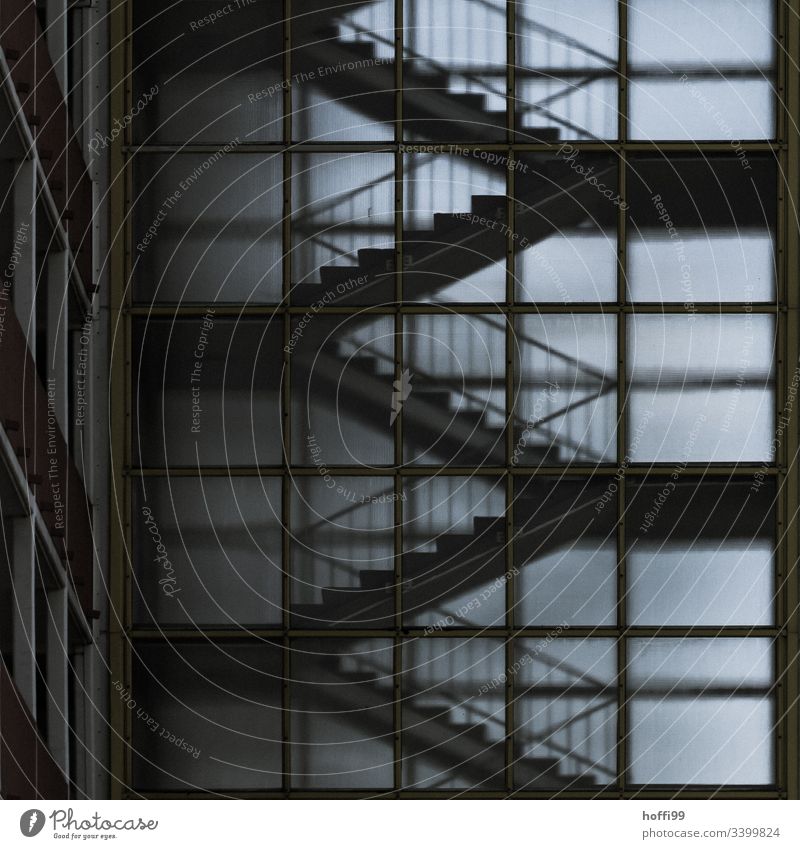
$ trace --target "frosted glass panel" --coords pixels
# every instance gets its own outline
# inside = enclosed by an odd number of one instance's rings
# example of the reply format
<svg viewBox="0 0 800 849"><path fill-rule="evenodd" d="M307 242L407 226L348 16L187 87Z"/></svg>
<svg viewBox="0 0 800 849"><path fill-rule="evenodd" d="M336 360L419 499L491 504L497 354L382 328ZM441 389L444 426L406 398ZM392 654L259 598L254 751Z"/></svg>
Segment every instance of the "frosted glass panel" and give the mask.
<svg viewBox="0 0 800 849"><path fill-rule="evenodd" d="M317 315L306 321L301 318L293 322L291 336L293 457L295 462L320 468L332 465L390 464L393 460L392 400L394 376L394 325L391 317L368 318L363 316L342 318Z"/></svg>
<svg viewBox="0 0 800 849"><path fill-rule="evenodd" d="M347 477L333 471L317 478L299 477L294 479L291 506L292 567L292 618L296 627L310 628L341 627L387 627L391 625L394 608L394 504L393 479L389 477Z"/></svg>
<svg viewBox="0 0 800 849"><path fill-rule="evenodd" d="M408 315L404 322L404 367L409 373L410 392L402 405L405 462L424 464L502 465L505 457L505 326L502 317L491 315Z"/></svg>
<svg viewBox="0 0 800 849"><path fill-rule="evenodd" d="M291 703L292 786L298 788L371 788L391 787L393 783L393 712L392 645L390 640L328 640L297 640L292 643L291 658L292 670Z"/></svg>
<svg viewBox="0 0 800 849"><path fill-rule="evenodd" d="M406 641L403 652L403 782L406 789L444 789L455 788L496 789L503 788L505 759L504 690L505 659L503 641L491 639L437 639Z"/></svg>
<svg viewBox="0 0 800 849"><path fill-rule="evenodd" d="M545 636L521 640L516 644L514 678L516 713L514 784L525 789L560 788L575 790L600 787L614 782L616 775L617 708L616 678L617 662L615 641L608 639L570 639L562 636L563 628L555 628Z"/></svg>
<svg viewBox="0 0 800 849"><path fill-rule="evenodd" d="M515 164L514 197L516 204L514 228L516 247L516 297L518 301L553 302L565 305L574 302L616 300L617 280L617 218L621 201L618 194L618 171L616 162L608 157L576 151L569 145L563 145L557 157L523 153Z"/></svg>
<svg viewBox="0 0 800 849"><path fill-rule="evenodd" d="M137 790L226 791L272 789L281 787L281 646L261 641L257 646L238 643L192 645L185 643L140 643L134 647L133 692L112 690L111 698L133 698L132 720L134 757L133 782Z"/></svg>
<svg viewBox="0 0 800 849"><path fill-rule="evenodd" d="M616 621L616 517L616 490L610 477L583 481L538 477L515 479L514 518L515 532L514 543L516 604L515 623L519 626L581 625L614 625Z"/></svg>
<svg viewBox="0 0 800 849"><path fill-rule="evenodd" d="M738 146L738 140L772 138L775 130L775 98L772 82L774 75L774 2L766 0L634 0L629 4L629 70L632 76L630 133L633 139L726 139Z"/></svg>
<svg viewBox="0 0 800 849"><path fill-rule="evenodd" d="M712 156L705 159L674 157L668 159L632 158L628 175L629 222L628 229L628 283L630 300L681 303L687 314L694 316L695 304L703 302L767 302L775 299L776 273L775 235L776 179L774 160L752 156L746 169L733 157Z"/></svg>
<svg viewBox="0 0 800 849"><path fill-rule="evenodd" d="M770 639L660 639L632 639L629 644L629 689L633 697L629 710L630 734L630 776L635 784L716 784L765 785L774 782L773 725L775 718L775 706L770 690L773 684L773 652Z"/></svg>
<svg viewBox="0 0 800 849"><path fill-rule="evenodd" d="M616 455L615 434L616 414L616 323L612 315L521 315L516 318L517 397L513 462L522 465L553 464L580 460L596 462L611 462Z"/></svg>
<svg viewBox="0 0 800 849"><path fill-rule="evenodd" d="M207 477L140 478L136 493L134 553L136 566L134 614L136 622L155 622L161 625L223 626L276 624L282 621L281 483L279 478Z"/></svg>
<svg viewBox="0 0 800 849"><path fill-rule="evenodd" d="M436 302L470 302L503 301L505 297L505 264L507 228L506 171L505 164L476 157L411 154L404 158L404 191L405 195L403 296L405 301Z"/></svg>
<svg viewBox="0 0 800 849"><path fill-rule="evenodd" d="M137 0L133 5L133 104L144 103L144 107L137 110L133 123L135 140L139 143L160 144L201 144L226 143L237 137L242 143L275 140L281 137L282 96L281 87L283 38L281 5L271 0L255 0L226 7L214 0L192 0L165 4L162 0ZM155 97L147 96L155 87ZM216 12L214 21L207 18Z"/></svg>
<svg viewBox="0 0 800 849"><path fill-rule="evenodd" d="M692 322L687 315L661 316L634 316L629 326L630 421L640 423L634 428L628 427L630 459L637 462L658 461L698 462L703 461L771 461L775 403L773 393L774 321L769 315L697 315Z"/></svg>
<svg viewBox="0 0 800 849"><path fill-rule="evenodd" d="M134 298L139 302L210 303L223 302L248 303L277 303L281 298L281 264L282 166L280 157L230 152L220 159L216 154L140 155L134 161L134 180L139 193L134 210Z"/></svg>
<svg viewBox="0 0 800 849"><path fill-rule="evenodd" d="M332 305L374 304L394 300L394 235L393 212L394 188L393 160L390 154L337 153L333 154L304 154L293 157L292 200L292 303L307 305Z"/></svg>
<svg viewBox="0 0 800 849"><path fill-rule="evenodd" d="M295 0L292 5L292 61L293 134L295 138L323 142L365 140L389 140L393 138L394 104L394 12L392 0L372 0L368 3L345 0Z"/></svg>
<svg viewBox="0 0 800 849"><path fill-rule="evenodd" d="M407 624L440 628L474 625L502 626L505 621L507 568L505 560L505 487L500 479L478 476L467 478L449 476L436 478L404 478L403 536L404 540L403 569L404 591L403 610Z"/></svg>
<svg viewBox="0 0 800 849"><path fill-rule="evenodd" d="M133 342L135 383L132 391L134 403L133 441L136 460L146 466L236 466L277 464L281 459L280 389L283 335L281 326L260 321L221 319L208 312L205 316L175 320L136 321Z"/></svg>
<svg viewBox="0 0 800 849"><path fill-rule="evenodd" d="M628 542L627 569L629 581L628 608L631 623L635 625L712 626L768 625L773 623L775 523L774 486L768 481L754 491L752 478L699 483L674 475L670 477L653 476L644 481L629 483L627 495L626 526Z"/></svg>
<svg viewBox="0 0 800 849"><path fill-rule="evenodd" d="M502 0L486 0L480 3L459 0L443 3L439 0L404 0L404 70L403 113L406 138L416 140L440 139L457 140L505 139L506 115L505 88L506 47L507 42L506 3Z"/></svg>
<svg viewBox="0 0 800 849"><path fill-rule="evenodd" d="M516 4L517 78L517 134L520 141L567 139L615 138L617 134L617 106L616 75L618 44L617 21L617 3L613 0L580 0L566 4L557 0L523 0Z"/></svg>

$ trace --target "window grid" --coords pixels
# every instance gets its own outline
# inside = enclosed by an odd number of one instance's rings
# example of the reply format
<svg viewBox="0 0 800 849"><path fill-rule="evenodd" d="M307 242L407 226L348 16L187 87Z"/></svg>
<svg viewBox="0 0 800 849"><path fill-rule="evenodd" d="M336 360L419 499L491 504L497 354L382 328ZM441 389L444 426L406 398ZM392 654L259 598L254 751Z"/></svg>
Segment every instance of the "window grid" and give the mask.
<svg viewBox="0 0 800 849"><path fill-rule="evenodd" d="M407 467L402 464L402 438L403 416L400 412L394 436L395 463L385 470L394 477L395 494L400 496L404 477L410 475L503 474L506 482L506 525L510 540L513 529L514 478L518 476L600 474L611 478L621 473L618 490L617 557L618 606L616 628L570 628L570 636L607 636L618 640L618 708L617 785L606 793L615 796L632 794L646 796L652 791L632 789L626 781L627 760L626 713L628 702L625 671L628 637L671 634L683 636L767 636L773 638L785 636L784 622L796 615L790 604L797 594L796 587L782 583L788 578L786 541L782 536L788 507L796 503L797 484L787 465L789 442L779 445L779 452L766 474L779 480L784 497L778 499L777 587L782 588L774 627L744 628L652 628L628 626L626 596L625 481L673 465L668 462L653 464L653 468L618 466L626 452L627 318L636 312L660 314L681 308L676 304L629 304L625 284L627 218L621 210L618 216L618 242L617 303L554 305L518 304L514 302L514 243L509 234L507 258L507 302L502 305L462 305L442 307L435 305L388 308L326 308L318 314L375 313L395 316L395 379L399 379L403 366L403 318L407 315L456 311L460 314L497 312L506 318L507 352L516 315L535 314L611 313L617 316L617 387L617 463L599 467L574 464L542 467L511 466L514 432L509 428L506 437L506 465L502 468ZM282 467L231 469L170 470L170 475L209 474L277 474L283 476L283 551L286 568L284 576L284 620L281 628L253 631L253 637L283 640L285 671L290 669L293 639L306 636L322 636L334 639L349 636L389 636L394 641L394 693L399 697L402 692L401 670L403 641L409 638L437 639L438 634L425 634L423 629L403 627L400 581L402 577L402 500L395 500L395 566L397 581L394 628L386 629L321 630L292 628L289 620L291 568L291 524L290 507L291 477L317 475L316 469L292 465L285 457ZM396 95L395 144L341 144L319 145L291 143L291 90L284 92L283 144L250 146L246 150L282 151L284 160L283 271L284 296L288 295L292 284L291 252L291 184L292 152L298 150L323 151L395 151L395 241L396 269L403 269L403 155L396 149L402 137L402 92ZM647 151L712 153L730 149L727 144L702 142L661 144L627 142L627 2L620 0L619 55L620 84L618 90L620 139L607 145L590 142L571 142L578 151L613 149L618 157L618 181L620 198L626 199L627 156L631 153ZM789 378L783 355L796 346L796 333L787 333L787 297L791 309L796 310L796 294L787 290L785 266L778 260L777 303L752 305L743 303L697 304L698 313L720 314L765 313L777 316L778 351L775 390L778 398L776 417L780 414L780 401ZM779 177L777 249L779 257L786 261L785 245L791 244L791 255L796 256L795 239L787 239L783 179L787 166L796 171L796 164L788 161L785 128L781 126L777 141L742 144L748 153L769 152L777 154L781 165ZM516 628L511 618L515 596L513 578L506 583L507 619L505 628L447 630L446 636L498 635L506 640L506 668L513 664L515 639L527 636L545 636L549 628ZM302 315L308 307L278 305L241 308L220 306L216 315L282 315L285 345L291 336L291 315ZM747 790L747 796L785 794L788 781L786 752L779 741L787 735L796 741L797 736L784 721L779 727L776 742L778 773L775 791L765 788ZM315 795L293 789L290 783L290 673L283 680L284 703L283 750L284 778L283 795ZM202 314L203 307L138 306L128 301L125 316L128 340L131 336L131 321L138 315L190 316ZM732 473L753 474L761 467L757 464L714 463L687 466L684 475L728 475ZM507 791L513 790L510 763L513 754L514 700L512 676L508 676L506 705ZM478 144L476 148L503 151L511 160L524 151L554 152L557 144ZM401 782L402 728L399 702L395 706L395 787L388 795L403 795ZM399 89L403 70L403 12L402 3L395 4L396 37L395 66ZM241 636L240 632L211 629L204 633L188 630L170 631L170 637L193 636L220 640ZM284 445L291 445L291 378L284 383ZM126 453L125 488L137 477L161 476L165 471L131 466L128 449ZM131 628L129 612L122 641L162 639L157 632ZM514 232L514 171L509 172L508 233ZM506 413L510 415L514 403L513 372L509 366L506 377ZM789 644L778 639L779 650L776 654L776 673L781 676ZM516 56L513 11L509 5L509 57ZM377 473L360 467L336 466L337 474L362 475ZM507 84L509 93L514 93L514 61L507 63ZM778 23L783 40L786 32L785 7L781 3ZM291 78L291 55L287 49L284 59L284 79ZM785 67L779 62L778 90L782 97ZM779 703L779 713L789 706L787 685ZM509 129L513 121L513 100L507 99ZM285 0L285 21L291 21L291 0ZM130 178L127 182L128 207L134 196ZM126 756L126 783L130 786L130 756ZM513 548L507 545L507 563L513 566ZM551 791L539 793L524 792L523 796L553 796ZM402 272L397 273L397 293L402 293ZM284 365L289 376L290 355L284 354ZM290 24L285 28L285 44L289 47ZM567 791L565 795L596 795L579 791ZM347 795L324 790L326 796ZM130 154L133 149L129 143L124 152ZM792 491L787 497L785 487L791 485ZM504 795L478 792L474 795ZM140 152L156 148L138 147ZM786 116L779 111L780 124ZM695 791L689 790L682 794L689 796ZM133 244L129 229L128 244ZM798 40L793 28L792 39Z"/></svg>

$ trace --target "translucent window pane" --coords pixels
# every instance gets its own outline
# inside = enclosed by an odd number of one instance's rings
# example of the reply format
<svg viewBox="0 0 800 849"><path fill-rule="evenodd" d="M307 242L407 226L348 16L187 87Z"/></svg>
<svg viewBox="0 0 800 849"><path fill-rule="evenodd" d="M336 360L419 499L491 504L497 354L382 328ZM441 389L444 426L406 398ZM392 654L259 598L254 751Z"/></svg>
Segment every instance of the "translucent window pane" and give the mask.
<svg viewBox="0 0 800 849"><path fill-rule="evenodd" d="M392 786L394 761L393 706L394 695L392 673L393 653L391 640L366 639L346 640L297 640L292 643L291 723L292 785L296 788L356 788L367 789Z"/></svg>
<svg viewBox="0 0 800 849"><path fill-rule="evenodd" d="M404 0L404 72L403 113L406 138L414 140L472 140L505 139L506 115L505 86L507 30L505 0L487 0L481 3L459 0L443 3L438 0Z"/></svg>
<svg viewBox="0 0 800 849"><path fill-rule="evenodd" d="M630 131L632 139L725 139L738 146L738 140L773 138L775 125L775 97L773 87L775 60L775 5L768 0L633 0L629 5L629 71L631 75L630 108Z"/></svg>
<svg viewBox="0 0 800 849"><path fill-rule="evenodd" d="M298 477L294 479L291 505L292 575L292 619L296 627L307 628L345 627L390 627L393 621L394 607L394 496L393 479L389 477L343 476L320 469L320 477Z"/></svg>
<svg viewBox="0 0 800 849"><path fill-rule="evenodd" d="M408 315L404 322L404 368L409 372L410 392L402 404L404 456L407 463L422 464L503 465L505 455L505 323L501 316L472 314L468 315Z"/></svg>
<svg viewBox="0 0 800 849"><path fill-rule="evenodd" d="M775 160L752 156L745 167L736 157L715 157L702 158L632 158L628 176L629 225L627 274L630 300L650 302L678 302L692 316L697 302L764 302L776 299L775 211L777 207Z"/></svg>
<svg viewBox="0 0 800 849"><path fill-rule="evenodd" d="M557 0L524 0L516 4L517 79L517 128L519 141L549 141L560 138L569 139L615 138L617 134L617 55L618 51L617 4L614 0L580 0L566 4Z"/></svg>
<svg viewBox="0 0 800 849"><path fill-rule="evenodd" d="M393 318L384 316L372 318L362 316L342 318L317 315L307 320L300 318L293 323L290 341L292 377L292 451L295 462L321 468L332 465L390 464L394 458L392 416L392 396L395 377Z"/></svg>
<svg viewBox="0 0 800 849"><path fill-rule="evenodd" d="M275 303L281 299L282 213L282 166L280 157L230 152L219 159L216 154L139 155L134 161L134 181L139 192L133 215L135 248L134 297L138 302L207 303L222 302L247 303Z"/></svg>
<svg viewBox="0 0 800 849"><path fill-rule="evenodd" d="M210 23L203 19L220 9L220 4L203 0L165 4L160 0L137 0L133 5L133 69L134 136L137 143L162 144L200 144L227 143L236 137L242 142L280 140L282 108L281 84L283 39L281 5L269 0L250 0Z"/></svg>
<svg viewBox="0 0 800 849"><path fill-rule="evenodd" d="M403 785L409 790L467 788L488 790L503 788L505 761L505 717L503 677L505 673L504 646L502 640L437 638L405 642L403 649Z"/></svg>
<svg viewBox="0 0 800 849"><path fill-rule="evenodd" d="M367 3L344 0L294 0L292 7L292 66L293 134L295 138L325 142L363 140L392 140L394 133L394 0L373 0Z"/></svg>
<svg viewBox="0 0 800 849"><path fill-rule="evenodd" d="M282 620L282 591L281 483L279 478L205 477L142 478L136 491L134 551L136 568L134 618L137 623L155 622L161 625L224 626L277 624Z"/></svg>
<svg viewBox="0 0 800 849"><path fill-rule="evenodd" d="M296 155L293 159L292 196L292 257L293 285L291 297L293 303L330 305L375 304L394 300L395 286L394 265L394 168L391 154L354 153Z"/></svg>
<svg viewBox="0 0 800 849"><path fill-rule="evenodd" d="M774 782L774 737L775 705L770 690L773 685L773 652L770 640L749 638L701 639L656 638L629 640L629 687L632 697L629 709L630 735L630 774L632 782L638 784L659 784L766 785Z"/></svg>
<svg viewBox="0 0 800 849"><path fill-rule="evenodd" d="M281 326L260 321L222 319L208 313L204 316L174 320L136 320L134 327L133 441L135 461L152 467L274 465L281 462L281 432L280 393L283 335Z"/></svg>
<svg viewBox="0 0 800 849"><path fill-rule="evenodd" d="M441 629L446 627L475 625L502 626L505 622L507 567L505 561L505 489L502 480L480 476L467 478L449 476L434 478L408 478L404 479L403 534L404 543L403 566L404 591L403 610L407 624Z"/></svg>
<svg viewBox="0 0 800 849"><path fill-rule="evenodd" d="M129 703L133 733L133 783L136 790L193 791L239 791L280 788L282 780L281 646L263 641L254 646L237 643L192 645L187 643L140 643L134 647L133 692L115 688L110 696Z"/></svg>
<svg viewBox="0 0 800 849"><path fill-rule="evenodd" d="M516 316L517 397L515 427L515 443L511 462L517 465L555 464L574 461L612 462L616 455L616 321L611 315L530 315Z"/></svg>
<svg viewBox="0 0 800 849"><path fill-rule="evenodd" d="M618 194L618 171L616 162L608 157L576 152L570 145L563 145L558 156L522 155L515 165L514 190L516 206L513 238L516 250L516 300L523 302L552 302L566 304L576 302L617 300L617 218L621 201Z"/></svg>
<svg viewBox="0 0 800 849"><path fill-rule="evenodd" d="M408 154L404 164L404 256L403 293L404 301L437 302L496 302L505 300L505 263L507 235L506 165L473 155Z"/></svg>
<svg viewBox="0 0 800 849"><path fill-rule="evenodd" d="M753 491L754 478L699 482L672 477L654 476L628 485L626 515L628 594L628 612L632 625L709 626L769 625L773 623L775 523L774 486L767 482Z"/></svg>
<svg viewBox="0 0 800 849"><path fill-rule="evenodd" d="M537 477L517 479L513 510L515 530L514 542L515 584L516 593L515 624L519 626L582 625L614 625L616 621L616 585L617 555L616 551L617 489L612 477L585 481Z"/></svg>
<svg viewBox="0 0 800 849"><path fill-rule="evenodd" d="M516 719L514 776L516 787L532 790L545 788L578 790L602 787L614 782L616 774L617 713L616 674L617 670L616 641L609 639L573 639L562 636L564 628L559 626L543 637L519 640L516 645L514 667Z"/></svg>
<svg viewBox="0 0 800 849"><path fill-rule="evenodd" d="M773 390L774 322L769 315L677 315L636 315L629 324L629 358L628 371L630 384L628 457L634 462L663 461L693 462L708 461L771 461L775 403Z"/></svg>

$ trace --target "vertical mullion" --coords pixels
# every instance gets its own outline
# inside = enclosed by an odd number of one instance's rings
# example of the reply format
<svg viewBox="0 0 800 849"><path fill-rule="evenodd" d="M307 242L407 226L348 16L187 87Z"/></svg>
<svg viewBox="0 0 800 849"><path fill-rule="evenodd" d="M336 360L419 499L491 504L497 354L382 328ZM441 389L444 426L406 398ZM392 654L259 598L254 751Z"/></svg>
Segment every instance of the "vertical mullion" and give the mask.
<svg viewBox="0 0 800 849"><path fill-rule="evenodd" d="M281 783L284 794L288 796L291 790L292 763L291 758L291 657L292 645L288 635L291 624L291 500L292 494L291 457L291 358L289 344L291 337L291 316L287 311L283 317L284 349L283 361L282 426L283 449L282 510L282 622L284 637L282 641L282 662L281 715L282 731L281 752L282 776ZM285 85L283 92L283 111L282 135L285 147L282 156L283 178L282 184L283 198L282 243L282 306L289 306L291 295L292 269L292 239L291 216L292 174L291 149L293 126L293 98L291 85ZM292 11L291 0L284 0L283 28L283 81L291 81Z"/></svg>
<svg viewBox="0 0 800 849"><path fill-rule="evenodd" d="M112 609L109 616L111 673L110 677L111 761L110 796L116 799L124 798L131 783L131 716L113 686L116 680L129 689L131 682L131 650L129 635L128 601L130 597L130 525L131 521L130 480L127 471L131 463L130 402L131 357L130 352L131 318L128 308L127 284L130 268L130 244L128 214L130 207L129 159L125 151L130 142L130 127L112 141L110 155L111 233L111 327L118 319L122 329L120 344L113 347L111 391L113 418L111 425L112 474L110 484L121 496L122 527L111 522L110 562L120 565L110 570ZM132 8L125 0L114 0L111 11L110 32L111 57L110 61L112 114L127 114L130 99L132 64L130 33Z"/></svg>
<svg viewBox="0 0 800 849"><path fill-rule="evenodd" d="M282 503L281 507L282 527L282 621L284 636L282 643L282 690L281 694L282 718L282 788L287 795L291 788L291 705L290 696L291 642L288 635L291 624L291 559L292 555L291 538L291 502L293 481L291 471L291 355L287 352L291 335L291 314L285 313L283 317L284 348L283 361L284 376L282 398L283 407L282 426L283 450Z"/></svg>
<svg viewBox="0 0 800 849"><path fill-rule="evenodd" d="M507 56L506 67L507 77L506 94L507 116L507 136L509 143L516 140L516 95L515 90L516 48L516 0L507 3L506 23L507 29Z"/></svg>
<svg viewBox="0 0 800 849"><path fill-rule="evenodd" d="M403 504L402 499L404 480L400 471L403 463L403 410L401 406L395 421L394 437L395 489L394 519L395 523L394 536L394 600L393 673L393 785L397 793L403 787L402 762L403 748L402 731L402 644L399 636L402 630L403 610ZM394 181L395 199L394 222L395 248L395 301L394 328L395 380L402 380L404 352L403 339L403 316L400 310L403 300L403 273L404 263L403 240L404 190L404 156L401 145L403 138L403 39L404 16L403 0L395 0L394 17L395 99L395 115L394 134L395 146L395 170Z"/></svg>
<svg viewBox="0 0 800 849"><path fill-rule="evenodd" d="M283 36L284 49L283 54L283 81L287 84L283 85L283 113L282 131L284 144L291 145L293 128L292 117L293 102L291 84L291 41L292 37L291 24L292 19L291 6L291 0L283 0L283 25L284 29Z"/></svg>
<svg viewBox="0 0 800 849"><path fill-rule="evenodd" d="M507 148L507 198L506 209L507 245L505 323L506 359L506 387L505 494L506 498L505 547L506 582L505 587L506 627L511 635L506 639L505 654L506 675L505 686L505 786L508 793L512 793L514 788L515 736L514 693L514 666L515 642L513 637L515 596L514 549L514 479L511 473L515 436L516 403L514 373L515 332L514 317L509 308L515 302L515 218L515 166L516 162L513 147ZM507 137L509 144L516 140L516 2L508 2L506 17L507 34L506 83Z"/></svg>
<svg viewBox="0 0 800 849"><path fill-rule="evenodd" d="M797 284L800 250L798 243L797 214L800 197L800 134L797 129L800 118L800 84L795 65L800 49L800 0L779 4L779 91L778 112L780 124L778 139L781 143L778 196L778 247L783 249L782 260L778 265L779 280L778 299L787 310L778 312L784 324L785 345L781 350L785 360L781 400L788 400L788 389L800 360L800 301ZM783 697L779 707L782 715L780 747L785 771L777 776L788 799L800 799L800 766L797 761L800 750L800 583L798 576L799 545L797 515L800 504L800 472L797 461L800 440L798 436L798 412L795 402L777 462L787 470L782 482L784 513L783 540L779 539L779 556L778 579L783 582L782 602L778 608L776 624L783 629L781 665L779 671L783 685Z"/></svg>
<svg viewBox="0 0 800 849"><path fill-rule="evenodd" d="M617 461L620 470L617 493L617 590L618 594L617 607L617 671L618 691L616 768L619 790L624 793L627 783L627 690L626 686L627 648L625 634L628 622L627 609L627 595L625 514L626 502L625 494L627 437L626 433L627 385L627 324L625 308L627 301L627 220L623 202L618 209L617 328L618 361L617 368ZM627 37L628 33L627 0L618 0L618 59L619 67L618 82L618 134L620 143L618 147L618 183L619 197L625 201L627 184L628 86Z"/></svg>

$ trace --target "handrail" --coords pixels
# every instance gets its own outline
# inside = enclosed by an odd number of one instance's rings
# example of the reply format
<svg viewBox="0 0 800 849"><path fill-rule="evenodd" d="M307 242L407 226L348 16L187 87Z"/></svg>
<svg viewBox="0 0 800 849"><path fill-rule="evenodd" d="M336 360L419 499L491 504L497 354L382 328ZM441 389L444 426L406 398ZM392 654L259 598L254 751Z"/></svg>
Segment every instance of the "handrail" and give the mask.
<svg viewBox="0 0 800 849"><path fill-rule="evenodd" d="M404 44L404 52L412 58L425 63L437 72L451 76L459 76L472 82L483 88L485 92L506 99L506 91L497 91L481 77L469 71L450 68L429 57L425 56ZM527 111L537 111L543 114L550 120L568 129L585 134L593 141L602 141L599 137L595 136L583 127L576 125L564 118L540 106L517 98L513 98L515 104L521 103ZM339 23L348 27L358 34L367 35L375 41L390 46L395 46L393 41L343 18L338 18ZM405 89L409 91L414 89Z"/></svg>
<svg viewBox="0 0 800 849"><path fill-rule="evenodd" d="M505 542L504 547L532 536L537 533L552 525L556 525L568 517L596 504L598 498L594 497L554 518L541 523L533 527L514 533L512 539ZM410 581L408 586L412 586L416 589L442 577L442 574L471 564L486 557L486 552L480 552L460 560L452 566L437 570L437 574L413 580L413 585ZM360 616L370 611L380 603L376 601L368 603L341 619L335 621L344 622Z"/></svg>
<svg viewBox="0 0 800 849"><path fill-rule="evenodd" d="M613 388L617 384L610 379L602 378L601 383L596 395L592 395L574 402L568 403L563 407L537 420L536 427L546 424L567 412L595 400ZM502 415L505 421L506 409L498 404L465 389L461 388L456 390L469 399L478 402L485 409L491 410ZM371 356L394 364L394 357L364 345L360 350L368 352ZM516 412L512 411L512 425L518 425L527 424L527 419L520 417ZM441 380L415 366L415 373L432 381ZM562 443L577 450L581 447L579 443L571 443L562 439ZM545 433L552 433L551 429L545 429Z"/></svg>
<svg viewBox="0 0 800 849"><path fill-rule="evenodd" d="M404 269L404 274L416 270L418 264L427 263L455 247L462 247L479 235L481 231L473 230L458 240L438 243L428 242L428 244L440 244L438 248L418 261L408 264ZM574 182L564 186L558 185L556 190L545 197L539 198L532 205L516 200L525 207L519 217L527 216L533 212L538 212L539 207L552 201L556 198L569 193L574 189L583 188L587 183L581 178L577 178ZM378 285L386 279L393 276L395 272L380 272L357 290L346 293L338 300L343 301ZM595 174L598 179L614 170L613 165Z"/></svg>
<svg viewBox="0 0 800 849"><path fill-rule="evenodd" d="M576 39L560 31L525 17L518 11L515 17L515 26L518 32L519 25L539 30L553 39L576 49L589 56L602 60L612 66L617 65L617 60L583 44ZM506 8L498 9L486 0L472 0L477 4L498 11L505 20ZM517 2L516 6L518 10L521 4Z"/></svg>

